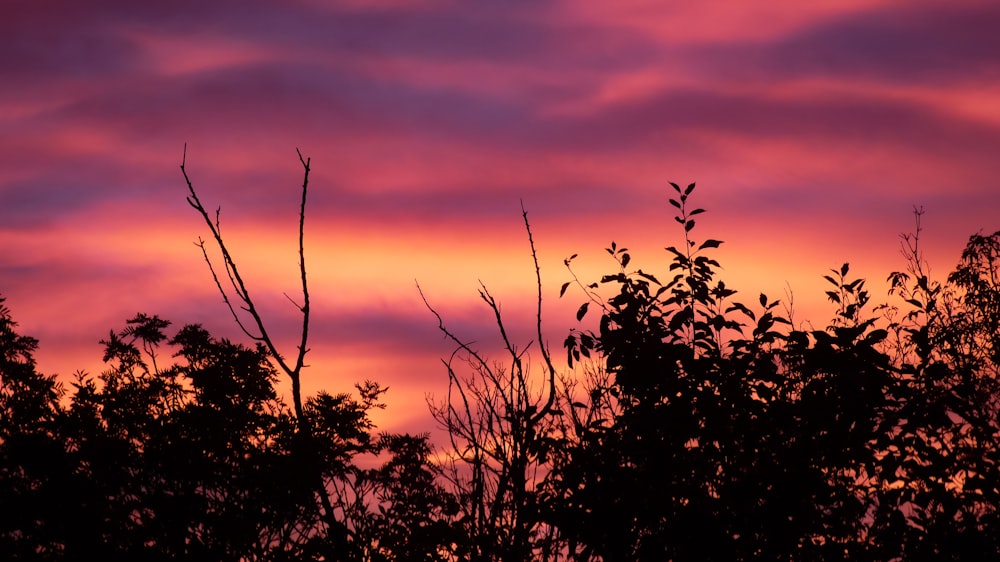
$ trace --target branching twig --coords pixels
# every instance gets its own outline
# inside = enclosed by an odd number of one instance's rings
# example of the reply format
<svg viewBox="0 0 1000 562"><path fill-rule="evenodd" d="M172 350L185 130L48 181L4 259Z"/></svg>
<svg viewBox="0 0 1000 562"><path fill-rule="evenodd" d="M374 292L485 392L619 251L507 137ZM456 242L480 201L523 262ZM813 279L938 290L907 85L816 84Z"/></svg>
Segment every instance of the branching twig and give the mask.
<svg viewBox="0 0 1000 562"><path fill-rule="evenodd" d="M306 353L309 329L310 306L304 250L304 223L311 159L305 159L297 148L297 153L304 170L299 218L299 268L303 298L303 304L297 307L302 315L301 337L294 365L290 365L280 353L261 316L234 259L221 234L220 209L216 209L214 221L201 202L186 169L186 143L180 168L189 191L186 202L201 215L209 229L221 253L224 267L237 299L242 303L239 307L251 316L258 332L251 332L239 316L231 299L222 284L206 249L204 240L200 238L196 244L201 250L217 288L240 329L250 338L263 343L276 363L291 379L295 415L304 423L300 377Z"/></svg>
<svg viewBox="0 0 1000 562"><path fill-rule="evenodd" d="M536 276L537 297L536 324L537 335L540 349L549 376L549 394L544 407L539 408L531 422L537 422L546 414L553 404L556 392L555 385L555 371L546 345L543 339L542 324L542 286L540 268L532 233L527 214L522 202L522 214L529 240Z"/></svg>
<svg viewBox="0 0 1000 562"><path fill-rule="evenodd" d="M460 477L457 465L453 465L453 483L465 499L468 519L473 525L473 543L507 552L500 558L524 559L532 550L532 529L541 524L528 502L529 488L538 484L542 468L540 439L544 433L543 422L550 414L556 399L556 372L542 334L542 287L539 262L527 213L522 205L522 214L527 232L535 271L537 291L535 329L547 378L543 389L534 395L524 357L533 341L520 350L512 341L504 323L500 305L481 281L478 295L492 312L502 345L510 360L509 366L491 363L467 342L461 339L447 327L439 313L431 306L418 283L417 290L424 304L438 321L438 328L456 347L448 361L444 361L449 376L447 401L443 404L429 403L433 416L449 434L453 462L463 462L471 473L468 481ZM452 366L453 360L462 353L473 373L460 376Z"/></svg>
<svg viewBox="0 0 1000 562"><path fill-rule="evenodd" d="M305 367L310 319L310 303L304 247L304 226L311 160L302 156L300 149L296 151L303 169L301 200L299 212L298 237L299 270L302 295L302 305L293 303L302 315L301 333L294 364L289 364L279 351L252 297L232 255L221 234L220 217L221 211L217 207L214 221L200 200L186 169L186 143L180 168L189 191L186 202L201 215L209 229L221 253L224 269L241 308L252 318L257 331L253 332L245 325L237 312L232 300L223 286L209 256L203 240L199 238L197 244L201 249L214 281L224 301L240 328L248 337L263 344L279 367L291 379L293 404L299 431L304 441L303 453L310 477L314 479L315 492L322 508L323 519L330 533L342 526L337 521L312 441L313 433L305 414L301 393L301 371Z"/></svg>

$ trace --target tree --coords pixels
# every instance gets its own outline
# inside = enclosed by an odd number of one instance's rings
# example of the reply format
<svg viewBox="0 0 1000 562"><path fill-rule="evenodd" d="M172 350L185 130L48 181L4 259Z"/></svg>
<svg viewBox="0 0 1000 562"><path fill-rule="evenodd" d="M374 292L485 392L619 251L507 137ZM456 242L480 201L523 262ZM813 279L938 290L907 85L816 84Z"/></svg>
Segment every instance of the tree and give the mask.
<svg viewBox="0 0 1000 562"><path fill-rule="evenodd" d="M450 330L422 293L421 297L456 350L445 361L450 393L430 410L450 439L442 463L425 435L378 433L369 413L382 406L385 389L370 380L355 385L355 392L301 394L311 308L304 252L304 218L310 163L299 153L303 174L298 235L301 331L292 361L280 353L221 234L218 210L213 219L199 200L182 161L190 205L203 217L222 256L217 268L203 240L197 242L224 302L250 344L216 338L196 324L178 329L160 316L138 313L102 340L106 369L95 376L80 372L68 387L35 369L36 340L21 334L0 297L0 542L6 560L420 560L671 560L1000 559L1000 267L1000 233L972 235L955 270L942 281L933 279L920 251L921 209L916 212L916 232L901 239L906 269L888 275L894 302L874 306L864 279L856 278L846 263L824 275L833 318L819 329L791 324L791 306L763 295L745 304L719 277L720 265L711 255L722 241L694 239L698 208L689 207L694 185L670 187L684 242L669 248L666 272L637 269L627 249L611 242L612 272L587 285L572 270L559 295L575 284L584 296L576 320L599 314L594 328L573 329L566 338L567 370L556 371L542 329L542 279L527 213L521 209L535 268L535 340L520 346L511 339L498 302L483 284L479 293L498 329L503 360L494 360ZM274 388L282 374L292 383L292 405L284 404Z"/></svg>
<svg viewBox="0 0 1000 562"><path fill-rule="evenodd" d="M497 301L483 284L478 295L492 313L506 357L504 364L487 358L447 328L442 318L420 291L424 303L438 321L438 328L457 348L445 362L449 383L448 395L443 402L428 401L432 415L449 437L450 446L446 477L458 496L461 511L460 522L469 540L458 553L465 559L512 561L547 558L553 555L553 529L546 526L540 516L537 487L545 471L548 434L556 390L556 373L542 334L542 282L533 238L526 210L521 209L534 264L537 291L535 331L538 339L520 348L509 338ZM527 353L533 342L538 346L542 377L532 377L531 360Z"/></svg>
<svg viewBox="0 0 1000 562"><path fill-rule="evenodd" d="M754 438L769 412L768 401L754 391L759 385L768 386L773 368L755 358L755 351L766 349L775 338L773 306L762 299L765 310L756 324L754 340L725 354L723 335L743 326L725 315L736 310L746 317L755 316L745 305L727 300L736 292L714 278L718 263L705 254L721 243L710 239L698 244L689 237L701 208L688 211L687 200L695 185L683 190L674 184L679 197L671 200L685 234L683 248L667 248L673 257L668 283L640 269L632 269L629 251L613 243L607 250L616 263L618 270L587 286L578 282L590 299L579 309L578 320L587 315L589 304L597 304L602 311L598 332L572 332L566 341L569 363L599 353L599 370L608 374L592 383L587 397L569 397L565 403L573 424L568 429L567 452L547 483L555 524L576 542L586 545L583 554L606 560L737 559L741 542L749 538L739 511L731 511L726 491L733 490L734 499L750 481L751 468L733 460L750 456L747 448L758 443ZM617 287L615 294L603 302L595 291L603 284Z"/></svg>
<svg viewBox="0 0 1000 562"><path fill-rule="evenodd" d="M110 499L104 536L123 555L153 558L209 557L222 560L261 559L274 547L288 516L297 511L287 497L296 495L283 481L269 482L285 460L291 425L273 387L276 377L264 347L248 348L212 337L196 325L184 326L169 342L164 330L170 322L140 314L119 332L112 332L105 342L108 368L97 381L86 379L74 397L72 410L79 421L86 421L77 435L77 450L91 486ZM181 363L153 369L162 341L176 347Z"/></svg>
<svg viewBox="0 0 1000 562"><path fill-rule="evenodd" d="M447 554L454 539L444 545L446 531L441 527L438 539L427 537L421 542L430 550L418 556L417 551L400 542L406 534L412 539L436 524L431 515L449 512L450 497L426 478L434 469L425 461L429 454L427 437L376 435L368 411L383 407L379 397L386 391L372 380L356 385L360 400L346 394L319 393L316 397L302 398L301 378L307 352L311 310L304 241L305 214L311 161L297 152L303 172L298 221L298 248L301 303L291 300L301 316L301 327L294 361L288 362L280 352L221 233L218 209L213 219L201 202L186 171L186 146L181 168L189 193L187 201L204 220L220 253L226 283L221 280L202 240L197 241L215 284L232 316L245 335L260 345L291 383L296 432L289 445L294 464L290 471L280 475L287 484L306 482L315 496L317 509L307 509L302 515L316 514L316 518L297 530L297 534L306 537L305 555L329 560L368 559L375 555L428 559L436 559ZM354 464L354 459L362 455L377 456L388 452L389 458L382 472L365 471ZM404 506L411 495L421 498L434 508L418 516ZM385 522L386 510L397 509L408 516L402 521ZM397 471L388 467L410 464L413 470ZM246 323L237 308L251 320ZM225 287L232 287L232 297Z"/></svg>
<svg viewBox="0 0 1000 562"><path fill-rule="evenodd" d="M863 279L850 279L848 264L830 271L828 297L837 311L824 330L794 329L779 304L761 294L757 311L730 298L736 293L714 277L719 264L705 254L722 242L691 239L699 209L689 210L688 199L695 187L671 184L677 196L670 200L684 233L684 246L666 248L672 257L666 282L632 265L626 248L609 247L618 270L587 286L574 278L587 297L577 316L583 318L593 304L601 309L598 331L573 331L566 341L569 364L592 359L595 365L581 392L572 382L564 387L565 444L558 450L543 492L550 520L575 545L580 558L610 560L913 559L967 559L972 555L998 557L995 481L998 391L996 380L997 287L1000 237L972 236L959 267L944 286L928 280L915 235L903 238L909 273L895 273L889 278L910 309L902 318L887 304L870 311ZM597 291L602 285L616 288L606 300Z"/></svg>
<svg viewBox="0 0 1000 562"><path fill-rule="evenodd" d="M943 283L931 279L919 248L920 220L924 210L916 210L916 233L903 237L902 247L908 270L889 275L892 291L899 294L908 310L890 325L897 338L896 364L909 394L881 463L884 485L878 492L879 509L872 528L873 542L886 546L894 554L910 558L957 560L1000 556L998 537L997 444L1000 433L998 370L994 344L998 327L996 312L998 265L996 259L1000 233L971 235L958 266Z"/></svg>
<svg viewBox="0 0 1000 562"><path fill-rule="evenodd" d="M0 295L0 506L0 550L11 560L45 560L58 559L64 547L60 539L70 521L50 510L66 487L65 473L60 469L64 462L64 454L59 437L61 414L59 403L63 391L52 376L43 376L37 372L34 356L38 343L36 339L18 333L4 298Z"/></svg>
<svg viewBox="0 0 1000 562"><path fill-rule="evenodd" d="M378 561L430 562L456 559L457 546L465 542L462 528L454 521L459 509L457 498L446 489L441 479L441 469L434 463L427 435L385 434L379 437L378 448L388 456L380 466L359 471L353 482L353 496L368 501L371 505L362 504L358 519L362 537L360 559Z"/></svg>
<svg viewBox="0 0 1000 562"><path fill-rule="evenodd" d="M380 407L384 389L372 381L357 385L358 398L346 393L302 396L300 383L309 330L309 299L303 247L303 223L310 162L299 156L305 170L299 220L299 250L303 305L296 305L303 319L297 359L287 363L278 351L221 236L218 213L211 222L181 164L189 191L188 201L205 219L221 252L225 277L236 295L226 294L202 240L198 244L229 310L252 343L250 347L213 337L198 325L188 325L170 334L170 321L140 313L102 340L107 368L96 377L79 372L69 394L51 378L37 373L32 355L38 342L15 332L16 325L0 300L0 438L0 497L11 510L0 516L0 544L10 559L77 560L94 556L109 560L211 559L216 560L450 560L458 538L451 517L456 511L453 497L440 486L427 436L377 434L368 413ZM274 391L280 369L293 383L293 404L289 408ZM366 469L355 462L360 455L382 463ZM251 317L245 324L239 308Z"/></svg>

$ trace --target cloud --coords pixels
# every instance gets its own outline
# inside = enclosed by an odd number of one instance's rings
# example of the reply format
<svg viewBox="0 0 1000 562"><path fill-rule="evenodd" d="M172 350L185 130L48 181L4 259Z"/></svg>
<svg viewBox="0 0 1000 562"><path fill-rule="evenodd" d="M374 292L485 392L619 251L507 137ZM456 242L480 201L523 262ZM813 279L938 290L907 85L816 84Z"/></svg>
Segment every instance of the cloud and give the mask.
<svg viewBox="0 0 1000 562"><path fill-rule="evenodd" d="M362 375L389 380L411 413L441 372L438 358L449 350L414 290L415 277L455 331L496 350L490 315L475 299L479 278L503 301L522 342L532 339L533 270L520 215L523 200L538 244L554 343L572 322L575 303L552 294L568 276L561 259L577 252L580 278L597 278L608 266L601 251L612 239L634 248L636 264L665 265L662 247L677 242L665 183L698 181L699 235L727 240L719 255L738 289L779 293L789 278L804 308L814 279L846 258L876 279L897 261L896 234L910 227L912 204L925 205L928 255L951 265L971 231L995 231L1000 114L993 99L1000 93L996 59L998 9L984 3L914 4L856 0L801 3L556 1L472 4L441 0L417 2L182 2L15 3L0 23L0 152L0 287L28 333L41 336L43 367L65 373L100 359L96 339L137 311L205 324L215 333L239 338L192 241L208 233L184 200L186 191L178 166L187 142L187 168L207 208L221 207L222 226L268 317L293 347L297 320L283 293L297 294L296 222L302 173L294 148L313 158L305 239L316 305L314 362L336 391Z"/></svg>
<svg viewBox="0 0 1000 562"><path fill-rule="evenodd" d="M993 54L1000 48L1000 39L994 31L1000 23L1000 7L987 3L956 2L948 4L915 3L904 6L893 6L819 23L765 47L758 54L756 69L780 76L822 75L850 79L866 78L887 81L941 85L943 81L980 78L994 80L1000 77L1000 63Z"/></svg>

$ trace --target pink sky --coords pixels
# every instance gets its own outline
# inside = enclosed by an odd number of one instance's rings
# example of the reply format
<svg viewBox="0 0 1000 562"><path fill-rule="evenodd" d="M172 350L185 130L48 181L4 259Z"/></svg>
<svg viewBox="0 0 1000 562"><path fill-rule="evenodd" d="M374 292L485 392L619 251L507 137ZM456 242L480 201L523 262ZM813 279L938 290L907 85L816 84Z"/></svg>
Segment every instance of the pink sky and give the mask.
<svg viewBox="0 0 1000 562"><path fill-rule="evenodd" d="M707 209L695 235L722 239L722 277L750 303L762 290L778 298L791 285L800 317L821 325L829 316L820 276L846 261L878 291L889 271L902 267L897 235L911 229L913 205L926 207L924 245L934 271L942 277L953 267L969 234L1000 230L1000 7L993 2L681 2L544 1L540 2L300 2L16 2L5 7L0 29L0 290L24 332L40 339L39 366L44 373L100 372L100 339L140 310L184 324L199 322L219 336L239 337L192 242L207 232L187 203L179 165L184 143L188 143L188 169L206 206L221 205L223 227L270 320L294 340L294 310L281 293L297 290L295 229L301 171L294 148L312 158L314 171L307 220L307 253L316 313L306 389L349 390L353 382L371 377L391 387L384 426L431 429L423 396L441 391L446 379L438 358L451 352L415 290L415 279L455 331L491 348L490 313L477 303L477 280L486 282L526 344L535 286L519 209L522 200L533 224L545 285L546 326L556 356L581 296L555 297L568 275L561 260L575 252L580 273L595 276L611 268L602 249L612 240L632 248L634 263L653 273L666 267L664 246L678 243L666 182L698 182L694 203Z"/></svg>

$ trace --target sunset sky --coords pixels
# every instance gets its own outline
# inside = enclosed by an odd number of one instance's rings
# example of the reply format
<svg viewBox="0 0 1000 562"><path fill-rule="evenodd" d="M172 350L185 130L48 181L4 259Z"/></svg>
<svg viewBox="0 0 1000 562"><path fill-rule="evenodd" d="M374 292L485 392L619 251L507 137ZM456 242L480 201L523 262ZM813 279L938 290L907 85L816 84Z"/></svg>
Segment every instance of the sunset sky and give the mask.
<svg viewBox="0 0 1000 562"><path fill-rule="evenodd" d="M265 315L292 355L296 312L283 294L297 295L296 224L302 171L294 149L313 159L305 240L315 315L306 389L341 391L368 377L391 387L383 427L431 429L424 394L441 392L447 377L439 359L451 351L416 292L415 280L455 332L492 348L491 315L476 298L480 279L501 303L519 342L530 341L535 276L520 214L522 201L529 214L541 262L548 341L557 356L581 294L557 298L560 285L571 278L561 260L576 252L578 273L588 282L613 266L603 250L612 240L633 250L633 262L648 272L666 271L665 246L679 243L667 182L698 183L693 202L709 211L699 218L695 238L721 238L722 277L750 304L762 290L778 298L791 286L799 319L822 325L830 316L820 276L847 260L882 301L886 274L902 266L898 234L912 230L914 204L926 208L922 242L934 273L942 279L954 265L970 233L1000 230L1000 3L957 1L612 1L466 2L437 0L85 2L36 0L5 3L0 23L0 289L23 332L40 339L39 369L68 378L78 369L101 372L101 338L140 310L181 324L201 323L217 335L241 339L193 242L209 233L189 206L179 166L187 142L187 168L206 207L221 206L222 228Z"/></svg>

